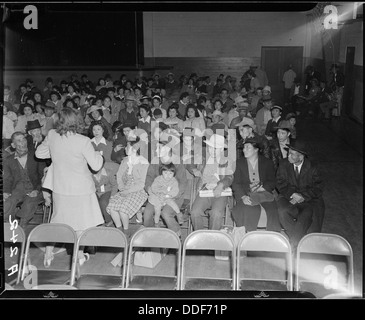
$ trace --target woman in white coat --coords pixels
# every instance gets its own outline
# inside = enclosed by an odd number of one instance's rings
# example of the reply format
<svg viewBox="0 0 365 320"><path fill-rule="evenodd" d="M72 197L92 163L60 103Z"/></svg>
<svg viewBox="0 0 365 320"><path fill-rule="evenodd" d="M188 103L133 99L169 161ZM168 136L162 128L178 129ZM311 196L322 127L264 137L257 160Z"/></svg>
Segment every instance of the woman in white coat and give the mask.
<svg viewBox="0 0 365 320"><path fill-rule="evenodd" d="M52 164L47 173L48 186L53 192L53 214L51 220L54 223L63 223L72 227L79 234L86 229L105 223L97 200L95 186L90 168L95 171L99 171L103 165L103 156L97 151L95 151L89 138L77 133L78 127L78 119L74 110L67 107L60 111L60 118L56 129L50 130L47 136L41 145L36 149L36 156L39 158L52 158ZM53 259L53 247L47 247L44 262L45 266L49 267ZM80 264L83 264L88 257L80 250L78 256Z"/></svg>

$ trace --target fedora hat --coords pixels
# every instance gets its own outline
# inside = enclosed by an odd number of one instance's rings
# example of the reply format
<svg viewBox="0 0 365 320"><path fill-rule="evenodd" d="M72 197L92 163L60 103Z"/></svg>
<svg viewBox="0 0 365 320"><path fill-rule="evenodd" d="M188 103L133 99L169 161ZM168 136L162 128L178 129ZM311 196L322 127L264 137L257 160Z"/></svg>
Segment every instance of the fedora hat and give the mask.
<svg viewBox="0 0 365 320"><path fill-rule="evenodd" d="M278 126L274 127L274 129L284 129L291 130L292 128L289 121L287 120L282 120L279 124Z"/></svg>
<svg viewBox="0 0 365 320"><path fill-rule="evenodd" d="M243 117L242 121L235 126L237 127L244 126L248 126L252 128L254 131L256 128L256 126L253 119L248 117Z"/></svg>
<svg viewBox="0 0 365 320"><path fill-rule="evenodd" d="M97 110L102 110L102 107L100 107L96 105L92 105L92 106L88 108L87 113L88 114L89 114Z"/></svg>
<svg viewBox="0 0 365 320"><path fill-rule="evenodd" d="M131 95L128 96L124 99L127 101L131 101L136 102L137 101L135 97Z"/></svg>
<svg viewBox="0 0 365 320"><path fill-rule="evenodd" d="M213 134L208 140L203 141L208 145L214 148L219 148L224 149L222 148L227 148L227 143L226 145L225 140L223 136L217 134Z"/></svg>
<svg viewBox="0 0 365 320"><path fill-rule="evenodd" d="M292 118L296 118L297 117L295 113L288 113L286 116L286 120L290 120Z"/></svg>
<svg viewBox="0 0 365 320"><path fill-rule="evenodd" d="M27 127L26 125L27 131L29 131L35 129L40 128L42 127L37 119L36 120L28 121L27 122Z"/></svg>
<svg viewBox="0 0 365 320"><path fill-rule="evenodd" d="M217 110L215 110L212 115L215 116L216 115L221 117L222 119L223 117L223 115L221 111Z"/></svg>
<svg viewBox="0 0 365 320"><path fill-rule="evenodd" d="M244 98L240 95L239 95L234 99L234 103L236 106L240 103L247 102L247 99Z"/></svg>
<svg viewBox="0 0 365 320"><path fill-rule="evenodd" d="M290 142L289 146L288 144L287 147L289 149L291 149L300 153L304 155L304 156L308 156L308 152L306 146L306 145L303 141L297 140Z"/></svg>
<svg viewBox="0 0 365 320"><path fill-rule="evenodd" d="M264 102L269 101L272 101L272 97L269 95L265 96L262 98L263 103Z"/></svg>
<svg viewBox="0 0 365 320"><path fill-rule="evenodd" d="M271 94L271 87L267 85L268 86L264 86L262 90L265 91L269 91Z"/></svg>

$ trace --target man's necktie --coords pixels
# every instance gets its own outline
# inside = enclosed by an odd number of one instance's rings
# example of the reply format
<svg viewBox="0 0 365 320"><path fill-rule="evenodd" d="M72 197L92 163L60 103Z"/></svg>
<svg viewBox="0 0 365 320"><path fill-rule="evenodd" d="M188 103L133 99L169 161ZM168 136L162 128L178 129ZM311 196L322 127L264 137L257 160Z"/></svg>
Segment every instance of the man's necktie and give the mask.
<svg viewBox="0 0 365 320"><path fill-rule="evenodd" d="M299 171L298 166L295 166L295 176L297 180L299 179L299 175L300 175Z"/></svg>

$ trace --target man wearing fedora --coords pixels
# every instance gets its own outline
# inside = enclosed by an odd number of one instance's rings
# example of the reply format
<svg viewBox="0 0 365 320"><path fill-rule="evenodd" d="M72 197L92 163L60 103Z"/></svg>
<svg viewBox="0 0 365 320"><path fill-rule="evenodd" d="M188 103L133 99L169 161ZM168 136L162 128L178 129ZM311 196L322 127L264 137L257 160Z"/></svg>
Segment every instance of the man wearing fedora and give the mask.
<svg viewBox="0 0 365 320"><path fill-rule="evenodd" d="M43 198L41 190L42 183L43 171L46 166L44 162L36 161L33 150L28 149L27 140L24 133L20 132L14 132L12 136L12 141L11 145L15 149L15 153L6 158L3 165L4 175L3 193L4 199L4 221L9 221L9 216L11 215L13 221L15 213L17 218L20 218L20 227L25 228L37 209L38 205L42 200ZM16 207L22 202L20 209L16 212Z"/></svg>
<svg viewBox="0 0 365 320"><path fill-rule="evenodd" d="M306 146L302 141L297 140L288 145L288 157L280 162L276 175L277 181L276 187L279 193L277 201L280 222L286 233L294 249L296 248L301 238L309 232L320 232L323 220L325 207L323 197L323 182L318 168L312 164L308 157Z"/></svg>
<svg viewBox="0 0 365 320"><path fill-rule="evenodd" d="M38 120L33 120L27 122L26 130L28 134L26 138L28 142L28 148L33 151L35 151L40 144L41 144L44 139L44 137L42 134L42 126Z"/></svg>
<svg viewBox="0 0 365 320"><path fill-rule="evenodd" d="M232 212L233 219L238 227L245 226L247 232L256 230L258 226L261 214L261 206L265 209L267 220L266 230L280 232L280 226L276 204L273 193L276 181L274 167L272 161L266 158L260 154L261 145L259 137L252 137L245 140L243 144L243 152L244 156L237 160L236 168L232 185L233 192L236 202Z"/></svg>
<svg viewBox="0 0 365 320"><path fill-rule="evenodd" d="M265 135L260 136L255 132L256 128L255 123L253 119L248 117L244 117L241 122L236 125L236 128L238 128L239 133L236 145L237 147L237 159L243 157L243 150L246 139L257 139L259 142L261 147L260 152L266 159L271 159L270 149L269 142L265 136Z"/></svg>
<svg viewBox="0 0 365 320"><path fill-rule="evenodd" d="M208 140L204 141L208 148L208 152L206 157L203 156L202 164L195 164L195 163L186 165L186 169L195 177L199 177L196 190L200 190L204 186L209 190L213 190L214 197L201 197L198 192L192 205L191 213L191 219L194 230L199 230L204 228L204 220L206 216L206 210L210 209L208 216L208 229L213 230L220 230L223 223L223 219L228 201L228 196L221 196L222 192L232 184L235 164L232 160L224 155L224 149L228 147L222 135L213 134Z"/></svg>
<svg viewBox="0 0 365 320"><path fill-rule="evenodd" d="M287 145L289 145L291 141L290 139L291 135L291 126L289 120L282 120L278 126L274 127L276 133L272 140L269 143L270 153L270 157L274 163L275 171L278 169L279 163L282 159L286 159L288 155Z"/></svg>
<svg viewBox="0 0 365 320"><path fill-rule="evenodd" d="M229 128L234 129L236 128L237 124L241 122L245 117L248 117L253 118L248 110L249 109L249 105L246 98L240 96L235 99L235 108L231 109L229 112L227 117L231 115L233 111L235 115L236 114L238 115L229 121L229 119L228 118L229 125L228 123Z"/></svg>
<svg viewBox="0 0 365 320"><path fill-rule="evenodd" d="M119 121L122 123L132 123L136 125L137 126L139 120L138 116L139 114L139 110L136 105L137 101L136 100L132 95L128 95L125 99L125 108L120 111L119 116Z"/></svg>

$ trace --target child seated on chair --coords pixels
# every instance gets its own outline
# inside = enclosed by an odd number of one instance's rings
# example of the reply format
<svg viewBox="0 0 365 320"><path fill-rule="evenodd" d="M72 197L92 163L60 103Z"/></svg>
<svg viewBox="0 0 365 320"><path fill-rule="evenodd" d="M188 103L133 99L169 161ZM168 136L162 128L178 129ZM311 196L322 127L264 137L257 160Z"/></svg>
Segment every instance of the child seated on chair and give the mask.
<svg viewBox="0 0 365 320"><path fill-rule="evenodd" d="M154 206L155 210L155 214L154 218L155 226L158 226L162 208L166 205L168 205L176 212L176 216L179 224L183 224L183 216L179 208L174 199L178 194L179 190L178 183L177 179L175 177L176 169L173 163L168 164L162 164L160 167L160 176L157 176L154 180L149 191L148 201Z"/></svg>

